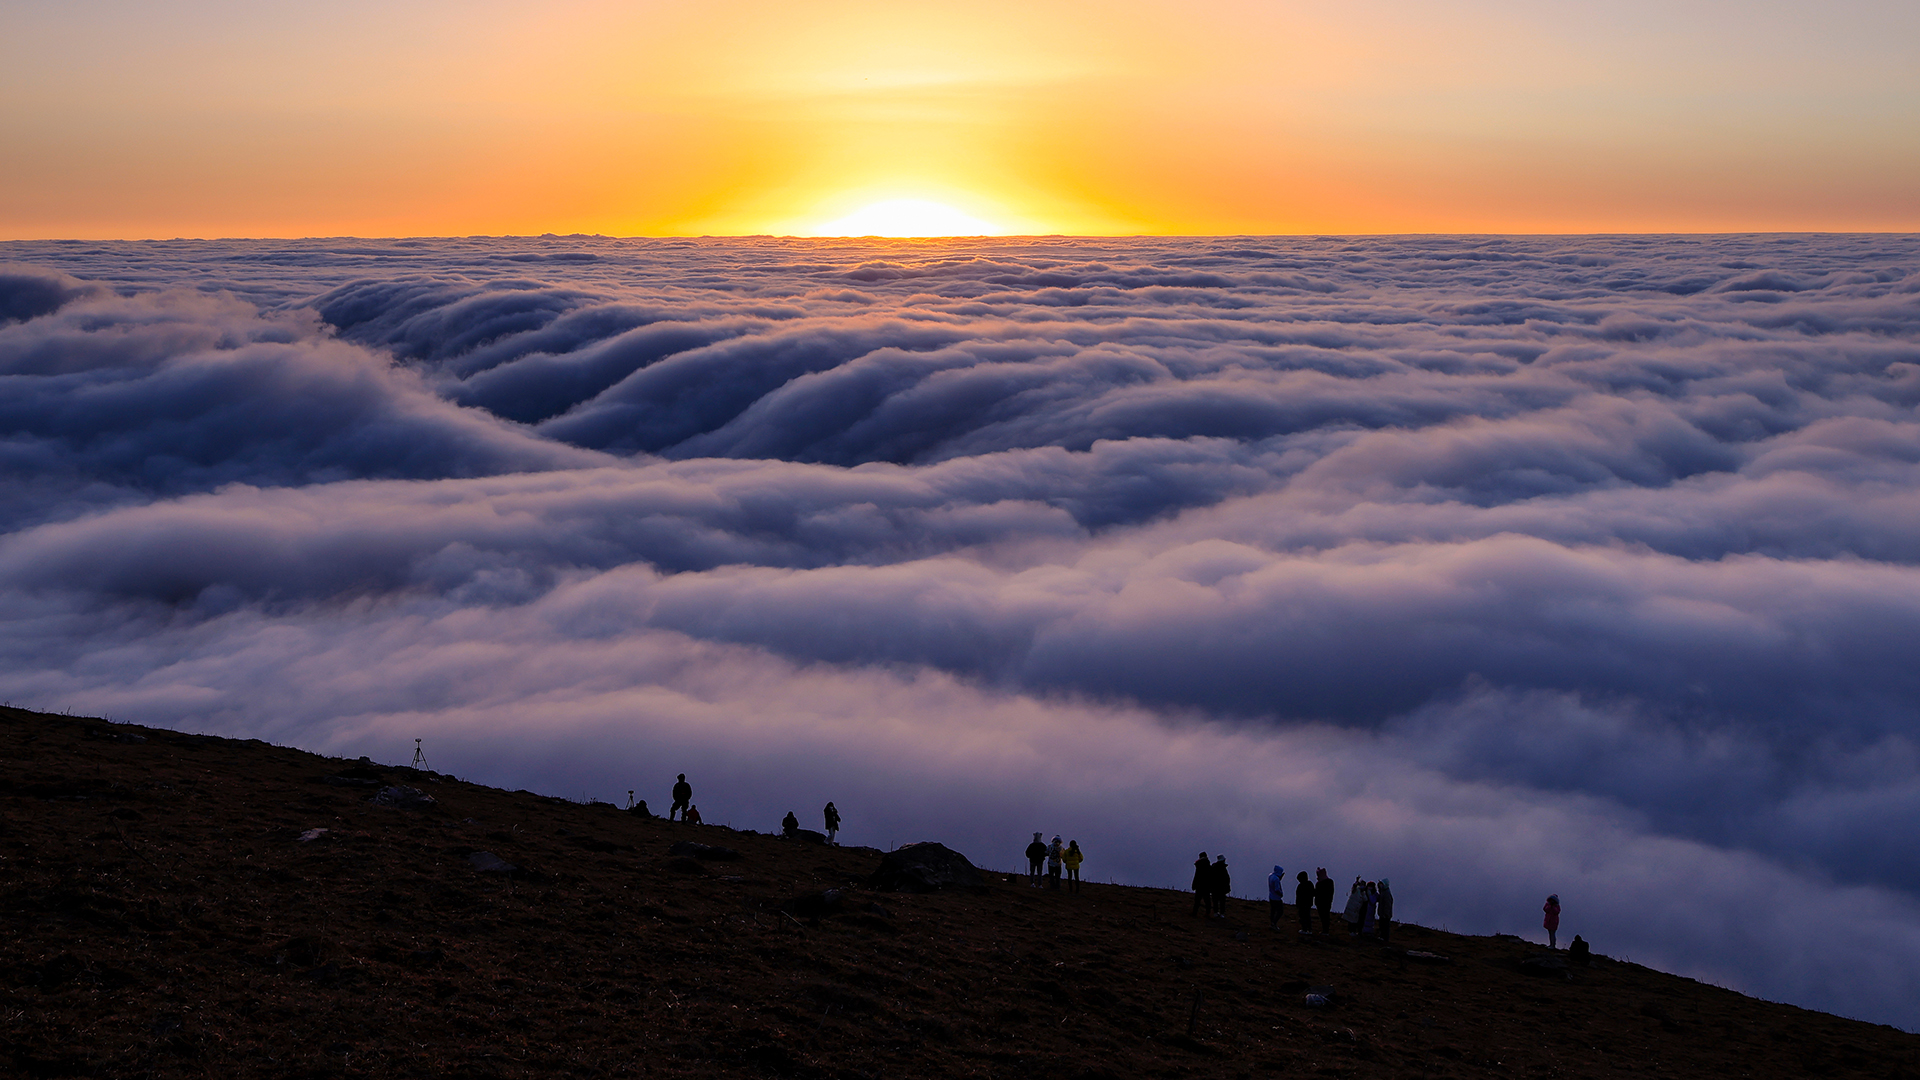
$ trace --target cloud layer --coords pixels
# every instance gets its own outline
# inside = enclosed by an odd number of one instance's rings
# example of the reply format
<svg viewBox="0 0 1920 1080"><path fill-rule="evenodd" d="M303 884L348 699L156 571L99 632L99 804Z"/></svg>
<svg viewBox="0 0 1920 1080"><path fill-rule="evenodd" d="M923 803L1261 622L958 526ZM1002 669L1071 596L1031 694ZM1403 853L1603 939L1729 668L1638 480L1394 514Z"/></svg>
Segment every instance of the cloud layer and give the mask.
<svg viewBox="0 0 1920 1080"><path fill-rule="evenodd" d="M948 837L1003 865L1031 828L1077 833L1107 877L1164 885L1201 846L1240 860L1393 877L1409 917L1466 930L1528 932L1541 894L1558 890L1599 947L1801 1003L1902 1023L1920 999L1920 874L1904 856L1920 838L1920 677L1909 656L1920 622L1920 242L1906 237L868 242L527 240L0 245L0 514L2 692L14 699L399 758L424 736L444 767L496 783L613 798L686 768L710 818L759 827L833 797L858 842ZM1839 916L1867 927L1858 944L1808 946L1804 927Z"/></svg>

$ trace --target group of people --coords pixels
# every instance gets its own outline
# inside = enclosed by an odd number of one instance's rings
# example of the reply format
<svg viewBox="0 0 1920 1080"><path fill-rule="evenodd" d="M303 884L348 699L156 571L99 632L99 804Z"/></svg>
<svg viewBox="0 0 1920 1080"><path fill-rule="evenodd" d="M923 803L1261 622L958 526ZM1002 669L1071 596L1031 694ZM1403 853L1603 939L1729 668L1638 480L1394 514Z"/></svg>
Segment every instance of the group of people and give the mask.
<svg viewBox="0 0 1920 1080"><path fill-rule="evenodd" d="M668 816L669 822L677 818L686 824L702 824L698 809L691 803L692 791L684 773L677 775L677 779L671 790L672 800ZM644 799L634 800L634 790L629 790L629 812L639 817L650 819L655 817Z"/></svg>
<svg viewBox="0 0 1920 1080"><path fill-rule="evenodd" d="M1197 917L1204 913L1207 917L1224 919L1227 896L1230 890L1231 878L1228 864L1223 854L1210 863L1208 853L1201 851L1195 861L1192 888L1195 893L1193 915Z"/></svg>
<svg viewBox="0 0 1920 1080"><path fill-rule="evenodd" d="M823 809L824 831L826 842L830 844L838 843L835 838L841 822L839 811L833 802L829 801ZM788 811L782 822L782 835L790 839L800 834L799 822L794 812Z"/></svg>
<svg viewBox="0 0 1920 1080"><path fill-rule="evenodd" d="M1351 888L1343 916L1353 934L1359 936L1371 932L1384 944L1390 939L1392 920L1393 898L1389 882L1385 877L1373 883L1357 877Z"/></svg>
<svg viewBox="0 0 1920 1080"><path fill-rule="evenodd" d="M692 802L693 792L685 773L680 773L671 789L672 802L667 817L668 821L679 820L686 824L701 824L702 820L698 809ZM829 801L823 811L825 837L829 844L837 843L836 836L841 824L840 814L833 802ZM654 818L645 799L634 800L634 790L629 790L629 812L643 818ZM791 837L799 832L799 821L790 810L782 821L782 834Z"/></svg>
<svg viewBox="0 0 1920 1080"><path fill-rule="evenodd" d="M1084 857L1076 839L1063 844L1062 839L1058 834L1049 842L1043 841L1041 832L1035 832L1025 852L1029 865L1029 886L1041 888L1043 865L1047 887L1057 890L1062 887L1062 875L1064 870L1067 892L1080 893L1080 871Z"/></svg>

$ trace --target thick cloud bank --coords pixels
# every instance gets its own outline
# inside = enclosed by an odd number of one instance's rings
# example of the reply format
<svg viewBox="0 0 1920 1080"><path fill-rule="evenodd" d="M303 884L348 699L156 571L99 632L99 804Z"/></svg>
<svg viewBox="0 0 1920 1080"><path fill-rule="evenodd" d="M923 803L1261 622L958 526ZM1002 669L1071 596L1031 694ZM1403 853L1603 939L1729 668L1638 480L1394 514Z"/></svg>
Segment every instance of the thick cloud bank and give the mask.
<svg viewBox="0 0 1920 1080"><path fill-rule="evenodd" d="M1468 931L1534 933L1547 891L1596 947L1773 997L1909 1026L1920 996L1920 510L1920 238L1733 238L844 241L503 240L0 245L1 696L401 760L420 736L437 768L572 796L661 798L673 772L689 771L708 818L761 829L834 798L856 843L946 839L988 864L1011 865L1031 829L1078 836L1093 877L1172 885L1195 850L1226 851L1250 888L1270 863L1392 878L1407 918Z"/></svg>

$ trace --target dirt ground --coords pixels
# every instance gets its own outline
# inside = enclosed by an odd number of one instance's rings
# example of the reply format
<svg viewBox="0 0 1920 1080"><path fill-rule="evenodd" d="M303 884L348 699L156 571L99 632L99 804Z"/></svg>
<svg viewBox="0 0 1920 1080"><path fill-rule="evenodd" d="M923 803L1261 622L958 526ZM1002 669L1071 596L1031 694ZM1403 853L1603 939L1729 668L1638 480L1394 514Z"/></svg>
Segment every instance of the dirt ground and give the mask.
<svg viewBox="0 0 1920 1080"><path fill-rule="evenodd" d="M1187 893L1087 883L1078 896L1037 890L997 873L981 891L913 895L865 890L881 854L711 827L640 820L618 808L487 788L435 775L271 746L0 708L0 1071L35 1077L1057 1077L1772 1077L1920 1077L1920 1035L1781 1005L1602 957L1586 970L1527 972L1537 946L1400 925L1390 946L1269 931L1264 906L1234 899L1225 921L1192 919ZM388 784L430 794L431 806L390 808L369 800ZM669 853L683 839L736 850L732 862ZM841 890L836 910L816 912L827 889ZM1331 1005L1308 1005L1309 991L1332 988ZM517 868L480 870L482 852Z"/></svg>

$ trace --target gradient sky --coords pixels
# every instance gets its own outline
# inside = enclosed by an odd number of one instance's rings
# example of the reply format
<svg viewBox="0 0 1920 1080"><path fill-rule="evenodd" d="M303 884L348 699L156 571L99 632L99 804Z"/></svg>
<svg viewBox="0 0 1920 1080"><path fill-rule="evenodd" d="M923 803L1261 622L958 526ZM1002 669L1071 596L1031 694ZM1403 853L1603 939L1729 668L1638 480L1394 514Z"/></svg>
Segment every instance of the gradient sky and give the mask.
<svg viewBox="0 0 1920 1080"><path fill-rule="evenodd" d="M118 0L6 0L0 13L0 238L355 235L803 233L881 199L933 199L1016 232L1199 234L1274 232L1920 230L1920 7L1907 0L1607 0L1369 0L1333 5L1274 0L969 3L565 0L536 6L480 0L347 0L322 6L270 0L187 0L161 6Z"/></svg>

